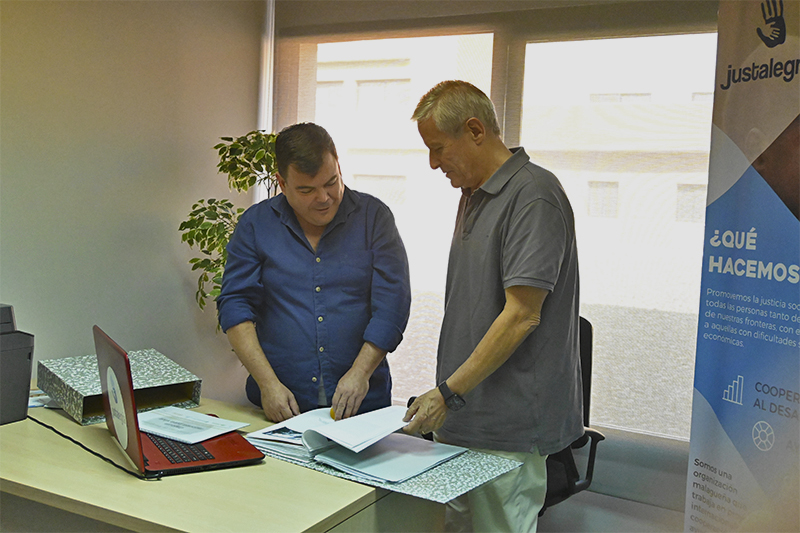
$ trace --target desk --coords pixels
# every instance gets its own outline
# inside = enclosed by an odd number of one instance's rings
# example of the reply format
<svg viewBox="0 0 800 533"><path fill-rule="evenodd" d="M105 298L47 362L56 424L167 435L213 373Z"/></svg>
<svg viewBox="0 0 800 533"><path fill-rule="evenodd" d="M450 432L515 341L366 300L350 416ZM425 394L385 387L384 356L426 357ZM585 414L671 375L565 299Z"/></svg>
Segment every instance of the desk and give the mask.
<svg viewBox="0 0 800 533"><path fill-rule="evenodd" d="M31 420L23 420L0 427L0 491L121 528L142 531L431 531L443 529L443 506L434 503L345 480L267 457L262 464L230 469L166 477L159 481L141 481L115 468ZM80 426L61 410L29 409L30 415L56 428L123 466L129 467L126 457L111 438L105 425ZM197 410L252 424L245 430L254 431L268 425L259 410L204 399Z"/></svg>

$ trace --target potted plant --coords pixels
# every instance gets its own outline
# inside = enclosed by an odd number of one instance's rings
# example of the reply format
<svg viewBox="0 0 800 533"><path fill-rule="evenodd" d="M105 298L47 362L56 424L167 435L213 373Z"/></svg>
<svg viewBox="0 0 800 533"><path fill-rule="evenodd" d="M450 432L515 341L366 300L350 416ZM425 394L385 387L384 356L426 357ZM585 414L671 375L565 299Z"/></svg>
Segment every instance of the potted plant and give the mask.
<svg viewBox="0 0 800 533"><path fill-rule="evenodd" d="M196 295L196 300L200 308L204 309L207 299L216 300L220 293L222 278L227 258L226 247L244 209L235 207L228 199L201 199L193 205L187 219L180 224L179 229L182 233L181 240L192 248L197 247L203 255L190 259L192 271L199 271ZM219 154L218 171L228 176L229 189L244 193L252 186L266 184L271 196L277 193L275 146L276 134L257 130L237 138L221 137L222 142L213 147Z"/></svg>

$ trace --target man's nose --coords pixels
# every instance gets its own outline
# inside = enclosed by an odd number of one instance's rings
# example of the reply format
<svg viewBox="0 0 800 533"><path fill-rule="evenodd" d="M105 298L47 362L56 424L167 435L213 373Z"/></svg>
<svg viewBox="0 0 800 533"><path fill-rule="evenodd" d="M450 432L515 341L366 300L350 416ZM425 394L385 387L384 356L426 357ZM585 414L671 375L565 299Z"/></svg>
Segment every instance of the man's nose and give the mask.
<svg viewBox="0 0 800 533"><path fill-rule="evenodd" d="M325 203L328 201L329 195L327 190L324 187L319 189L318 190L316 194L316 201L319 203Z"/></svg>
<svg viewBox="0 0 800 533"><path fill-rule="evenodd" d="M440 163L438 159L438 157L437 159L431 151L429 154L429 164L432 169L435 170L439 167Z"/></svg>

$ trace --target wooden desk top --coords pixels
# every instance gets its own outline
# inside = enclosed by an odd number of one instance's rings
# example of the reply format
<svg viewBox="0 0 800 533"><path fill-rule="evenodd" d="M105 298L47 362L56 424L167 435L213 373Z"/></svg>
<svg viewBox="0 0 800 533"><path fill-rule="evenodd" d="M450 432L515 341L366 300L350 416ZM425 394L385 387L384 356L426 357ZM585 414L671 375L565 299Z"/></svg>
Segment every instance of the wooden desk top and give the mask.
<svg viewBox="0 0 800 533"><path fill-rule="evenodd" d="M55 507L132 530L231 531L325 531L372 504L382 495L374 488L327 475L267 457L262 464L230 469L165 477L159 481L142 481L117 469L31 420L25 420L0 426L0 490ZM105 425L81 426L61 410L29 409L29 415L50 425L127 468L131 465L122 451L112 439ZM198 410L251 424L245 431L255 431L268 425L259 410L203 399Z"/></svg>

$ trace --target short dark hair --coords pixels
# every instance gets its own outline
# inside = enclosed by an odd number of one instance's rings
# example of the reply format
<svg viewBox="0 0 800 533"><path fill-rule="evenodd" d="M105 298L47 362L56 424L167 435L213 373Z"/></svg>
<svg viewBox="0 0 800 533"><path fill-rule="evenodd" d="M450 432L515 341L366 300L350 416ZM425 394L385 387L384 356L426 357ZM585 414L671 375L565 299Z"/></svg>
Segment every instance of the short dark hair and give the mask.
<svg viewBox="0 0 800 533"><path fill-rule="evenodd" d="M275 150L278 173L286 180L289 166L294 165L299 172L310 175L316 175L323 163L323 159L326 153L330 153L338 161L338 156L333 140L326 130L318 125L309 122L295 124L284 128L277 137L275 143Z"/></svg>

